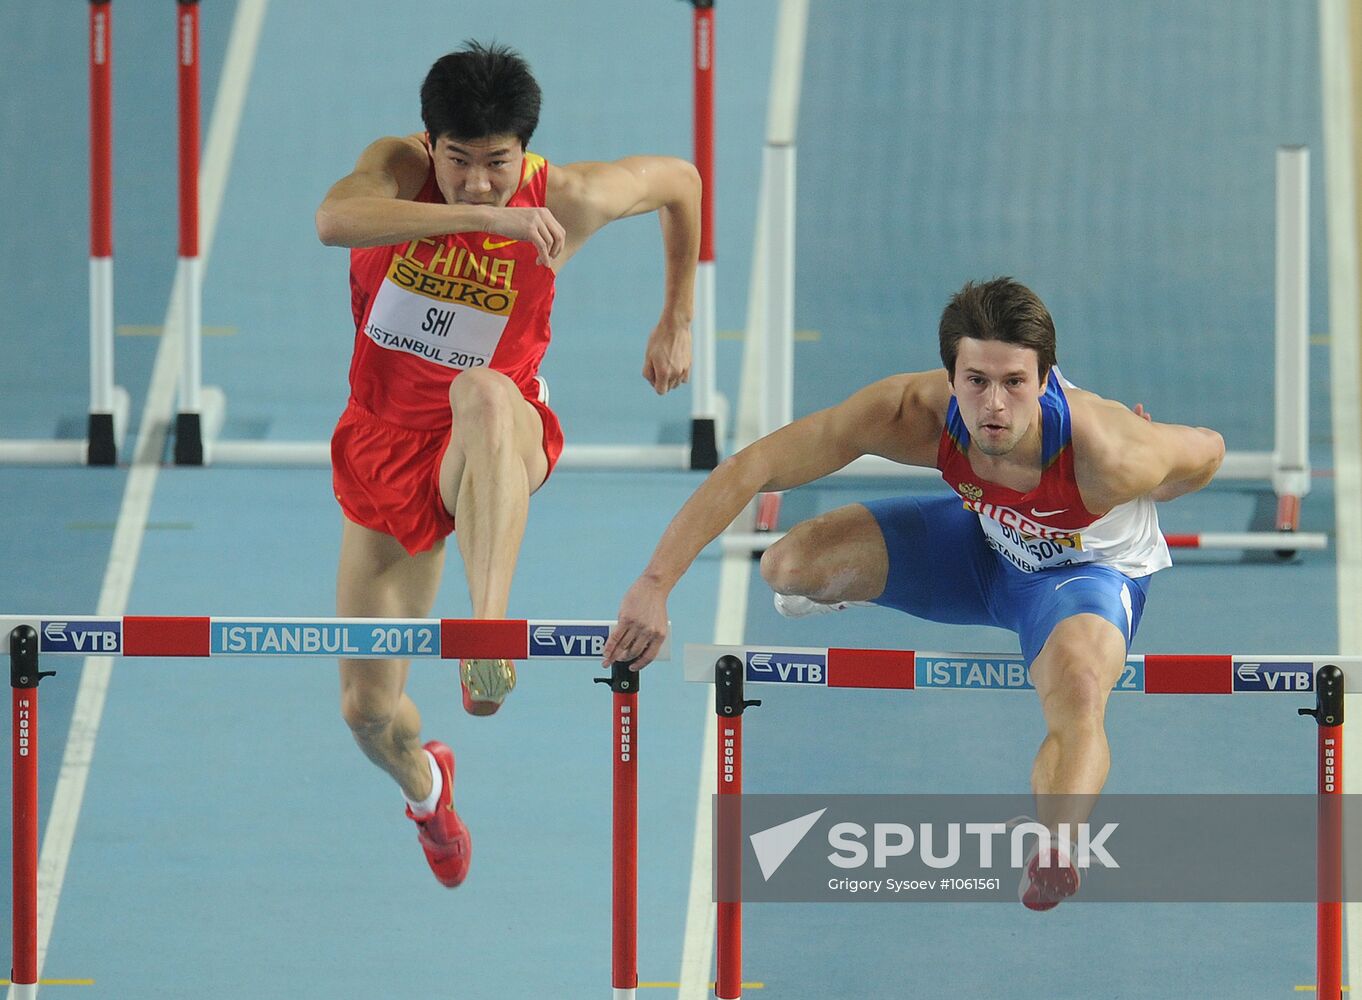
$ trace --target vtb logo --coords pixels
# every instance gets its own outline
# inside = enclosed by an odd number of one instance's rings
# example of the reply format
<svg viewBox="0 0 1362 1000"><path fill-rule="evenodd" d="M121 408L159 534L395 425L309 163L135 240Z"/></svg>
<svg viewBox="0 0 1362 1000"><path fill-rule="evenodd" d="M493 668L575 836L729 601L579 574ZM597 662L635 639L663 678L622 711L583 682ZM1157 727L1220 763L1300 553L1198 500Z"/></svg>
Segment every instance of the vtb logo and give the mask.
<svg viewBox="0 0 1362 1000"><path fill-rule="evenodd" d="M568 657L600 657L610 630L608 626L580 625L559 625L545 624L535 626L531 631L530 654L537 656Z"/></svg>
<svg viewBox="0 0 1362 1000"><path fill-rule="evenodd" d="M778 682L826 685L826 658L823 654L767 652L747 652L746 657L746 679L756 682Z"/></svg>

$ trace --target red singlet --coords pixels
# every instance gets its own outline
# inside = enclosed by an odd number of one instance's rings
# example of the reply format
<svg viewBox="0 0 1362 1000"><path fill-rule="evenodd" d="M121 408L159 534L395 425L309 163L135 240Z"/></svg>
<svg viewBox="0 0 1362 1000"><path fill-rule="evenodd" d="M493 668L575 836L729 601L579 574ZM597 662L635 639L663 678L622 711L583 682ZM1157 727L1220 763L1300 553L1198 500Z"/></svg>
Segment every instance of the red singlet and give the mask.
<svg viewBox="0 0 1362 1000"><path fill-rule="evenodd" d="M332 438L333 480L336 496L347 516L359 524L394 536L413 554L429 548L455 527L440 497L437 472L452 429L448 387L461 370L484 367L506 374L538 412L543 424L543 448L551 471L564 445L558 418L540 400L535 376L550 339L549 317L555 291L555 272L538 264L535 246L494 234L469 232L387 246L351 249L350 279L356 336L350 374L351 398ZM520 184L507 207L545 206L548 162L526 152ZM443 204L432 166L416 201Z"/></svg>

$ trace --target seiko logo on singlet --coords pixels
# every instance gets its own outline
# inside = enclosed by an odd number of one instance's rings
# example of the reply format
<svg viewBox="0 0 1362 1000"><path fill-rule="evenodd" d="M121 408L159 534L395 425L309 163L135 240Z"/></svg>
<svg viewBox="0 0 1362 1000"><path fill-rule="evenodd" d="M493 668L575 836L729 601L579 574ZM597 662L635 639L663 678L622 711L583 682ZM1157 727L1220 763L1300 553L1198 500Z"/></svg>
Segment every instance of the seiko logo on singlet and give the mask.
<svg viewBox="0 0 1362 1000"><path fill-rule="evenodd" d="M402 255L394 256L369 314L364 333L382 348L417 355L437 364L461 370L489 366L517 301L517 291L512 288L516 260L476 255L465 247L448 245L440 241L423 239L410 242Z"/></svg>
<svg viewBox="0 0 1362 1000"><path fill-rule="evenodd" d="M394 259L388 277L399 286L434 299L456 305L466 305L484 312L508 315L515 304L516 293L511 287L515 260L477 256L458 246L446 255L443 247L437 247L430 263L424 265L409 255Z"/></svg>

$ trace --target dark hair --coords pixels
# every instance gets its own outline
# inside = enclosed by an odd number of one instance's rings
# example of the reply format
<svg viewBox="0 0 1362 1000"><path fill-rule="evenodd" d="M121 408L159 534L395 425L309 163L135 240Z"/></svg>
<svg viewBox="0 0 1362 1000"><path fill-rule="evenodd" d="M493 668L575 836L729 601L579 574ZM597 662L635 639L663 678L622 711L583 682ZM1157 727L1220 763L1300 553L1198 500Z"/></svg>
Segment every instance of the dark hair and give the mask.
<svg viewBox="0 0 1362 1000"><path fill-rule="evenodd" d="M443 56L434 63L420 87L421 116L432 145L442 137L469 140L508 134L518 137L523 148L527 147L538 121L542 93L525 60L509 47L493 43L487 46L469 39L461 49Z"/></svg>
<svg viewBox="0 0 1362 1000"><path fill-rule="evenodd" d="M953 381L959 341L963 337L981 340L994 340L1033 349L1038 355L1038 376L1042 382L1056 361L1055 332L1053 320L1045 306L1034 292L1009 277L1001 277L979 284L969 282L953 296L943 311L939 325L940 354L943 363Z"/></svg>

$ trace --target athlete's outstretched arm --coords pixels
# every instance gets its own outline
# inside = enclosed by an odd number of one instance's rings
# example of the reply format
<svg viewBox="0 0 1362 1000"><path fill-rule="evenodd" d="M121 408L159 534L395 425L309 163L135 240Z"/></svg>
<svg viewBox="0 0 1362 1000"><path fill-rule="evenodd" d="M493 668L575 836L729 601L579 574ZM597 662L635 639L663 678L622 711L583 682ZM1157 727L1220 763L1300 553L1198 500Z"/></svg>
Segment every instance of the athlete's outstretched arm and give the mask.
<svg viewBox="0 0 1362 1000"><path fill-rule="evenodd" d="M660 395L688 381L691 361L691 322L693 313L694 282L699 250L701 180L693 164L673 157L635 156L608 163L584 162L568 164L550 174L549 204L567 231L566 260L599 228L618 219L656 211L661 223L665 268L664 302L661 315L646 344L643 376Z"/></svg>
<svg viewBox="0 0 1362 1000"><path fill-rule="evenodd" d="M356 247L382 246L409 240L465 232L490 232L533 243L539 251L541 264L548 265L564 248L564 231L547 208L518 208L414 202L429 171L429 154L421 139L411 136L403 138L389 137L376 140L360 155L354 171L333 185L316 212L316 227L320 241L327 246Z"/></svg>
<svg viewBox="0 0 1362 1000"><path fill-rule="evenodd" d="M862 389L841 404L800 419L753 443L721 463L684 505L666 529L645 570L624 597L614 626L603 650L603 663L636 658L635 670L652 662L667 632L666 597L702 549L721 533L759 492L787 490L829 475L864 454L878 454L911 464L933 464L949 391L944 371L895 376Z"/></svg>

